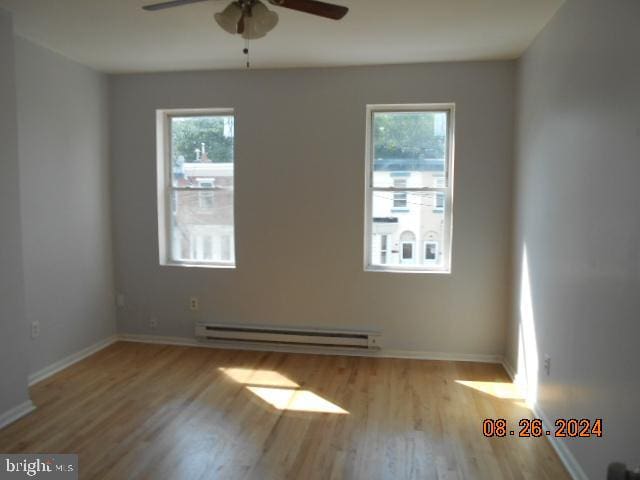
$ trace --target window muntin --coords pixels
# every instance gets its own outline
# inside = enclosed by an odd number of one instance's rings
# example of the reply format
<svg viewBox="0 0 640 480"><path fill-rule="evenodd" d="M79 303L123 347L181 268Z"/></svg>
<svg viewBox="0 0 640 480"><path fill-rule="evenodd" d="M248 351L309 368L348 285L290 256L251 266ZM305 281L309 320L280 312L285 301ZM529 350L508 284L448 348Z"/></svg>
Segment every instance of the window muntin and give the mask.
<svg viewBox="0 0 640 480"><path fill-rule="evenodd" d="M453 125L453 105L417 105L367 106L367 176L365 270L376 270L429 272L450 272L450 264L452 189ZM407 231L416 232L413 240L402 239L401 235Z"/></svg>
<svg viewBox="0 0 640 480"><path fill-rule="evenodd" d="M186 111L158 111L159 183L159 212L160 264L233 267L235 263L234 232L234 116L232 110L204 110Z"/></svg>

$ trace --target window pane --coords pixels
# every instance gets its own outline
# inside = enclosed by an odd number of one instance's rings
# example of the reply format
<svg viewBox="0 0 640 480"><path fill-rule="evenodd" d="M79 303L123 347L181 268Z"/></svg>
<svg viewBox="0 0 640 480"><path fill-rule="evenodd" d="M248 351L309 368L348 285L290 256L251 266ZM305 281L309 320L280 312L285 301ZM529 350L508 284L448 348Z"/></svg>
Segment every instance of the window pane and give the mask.
<svg viewBox="0 0 640 480"><path fill-rule="evenodd" d="M175 210L172 214L170 223L172 244L171 249L173 261L193 262L234 262L233 239L234 235L233 218L233 186L205 192L197 191L172 191L172 200ZM204 207L200 197L204 192L207 196L207 203Z"/></svg>
<svg viewBox="0 0 640 480"><path fill-rule="evenodd" d="M447 128L447 112L374 112L372 125L373 155L373 187L393 187L401 181L409 188L435 187L442 188L446 187Z"/></svg>
<svg viewBox="0 0 640 480"><path fill-rule="evenodd" d="M439 246L445 244L446 220L444 208L438 208L438 192L401 192L406 195L407 207L404 211L399 211L394 206L396 192L374 190L372 194L371 247L371 265L400 266L416 266L425 265L432 268L440 266L444 256Z"/></svg>
<svg viewBox="0 0 640 480"><path fill-rule="evenodd" d="M405 209L407 206L407 197L406 192L394 192L394 208L399 209Z"/></svg>
<svg viewBox="0 0 640 480"><path fill-rule="evenodd" d="M220 166L233 164L234 152L234 116L193 116L191 117L171 117L171 166L172 184L176 187L202 187L215 186L215 173Z"/></svg>

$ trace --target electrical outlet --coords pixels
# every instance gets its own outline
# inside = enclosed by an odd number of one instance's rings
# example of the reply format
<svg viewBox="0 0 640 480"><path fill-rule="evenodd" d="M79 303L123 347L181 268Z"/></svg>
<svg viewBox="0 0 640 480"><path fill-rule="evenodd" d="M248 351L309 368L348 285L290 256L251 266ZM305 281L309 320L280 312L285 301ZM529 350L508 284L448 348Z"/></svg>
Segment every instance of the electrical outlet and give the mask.
<svg viewBox="0 0 640 480"><path fill-rule="evenodd" d="M152 329L156 329L158 325L158 321L157 318L153 317L151 317L149 321L149 327Z"/></svg>
<svg viewBox="0 0 640 480"><path fill-rule="evenodd" d="M551 359L549 355L546 355L545 354L543 367L546 374L548 376L550 375L551 367Z"/></svg>
<svg viewBox="0 0 640 480"><path fill-rule="evenodd" d="M38 337L40 333L40 326L39 321L35 321L31 323L31 338L34 339Z"/></svg>
<svg viewBox="0 0 640 480"><path fill-rule="evenodd" d="M194 311L198 311L199 309L199 302L198 297L193 296L191 297L190 298L190 302L189 307L190 305L190 310Z"/></svg>

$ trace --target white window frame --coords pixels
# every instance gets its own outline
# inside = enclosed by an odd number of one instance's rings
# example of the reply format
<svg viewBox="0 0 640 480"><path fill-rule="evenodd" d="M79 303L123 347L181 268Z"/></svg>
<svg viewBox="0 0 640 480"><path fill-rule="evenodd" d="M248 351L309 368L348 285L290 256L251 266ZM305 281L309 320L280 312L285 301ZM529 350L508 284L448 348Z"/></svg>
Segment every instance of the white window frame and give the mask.
<svg viewBox="0 0 640 480"><path fill-rule="evenodd" d="M374 104L366 106L365 185L364 246L364 270L372 272L441 273L446 274L451 273L453 208L455 140L455 103L438 103L434 104ZM443 112L447 114L447 151L445 171L448 186L420 187L421 188L406 187L402 190L409 192L417 191L432 192L443 192L445 197L445 207L444 211L445 223L443 243L439 244L441 260L433 265L428 264L374 265L372 259L372 204L374 191L382 191L393 192L398 189L391 187L373 187L373 137L372 133L373 117L376 112ZM414 245L414 260L416 254Z"/></svg>
<svg viewBox="0 0 640 480"><path fill-rule="evenodd" d="M172 253L173 233L171 229L172 201L172 191L191 191L195 192L214 191L215 187L210 188L198 187L174 187L172 181L171 150L171 121L172 117L223 116L233 116L235 125L235 112L233 108L200 108L198 109L162 109L156 110L157 169L158 241L159 265L170 266L214 268L223 268L232 269L236 268L236 261L203 261L193 260L185 261L173 260ZM234 231L235 229L235 197L234 199ZM235 251L235 245L231 245L231 252ZM234 153L235 151L235 134L234 136Z"/></svg>

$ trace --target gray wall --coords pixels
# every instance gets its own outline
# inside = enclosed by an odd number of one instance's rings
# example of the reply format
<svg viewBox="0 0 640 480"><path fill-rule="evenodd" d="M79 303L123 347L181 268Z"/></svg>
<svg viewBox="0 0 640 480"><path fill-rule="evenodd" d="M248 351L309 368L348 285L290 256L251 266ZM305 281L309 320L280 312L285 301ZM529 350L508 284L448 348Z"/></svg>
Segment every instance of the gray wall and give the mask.
<svg viewBox="0 0 640 480"><path fill-rule="evenodd" d="M112 250L110 221L108 127L108 84L107 77L16 36L16 63L20 182L27 323L38 320L41 326L40 336L30 342L31 373L115 333L115 316L113 298Z"/></svg>
<svg viewBox="0 0 640 480"><path fill-rule="evenodd" d="M518 361L518 333L522 323L525 331L525 344L536 349L539 365L530 365L529 374L539 367L538 404L549 418L605 418L604 439L568 441L568 446L591 479L604 478L607 463L617 458L634 465L639 464L640 422L637 409L640 404L640 369L638 341L640 334L640 186L640 3L636 0L568 0L519 63L518 126L514 261L514 311L509 338L508 358L514 366ZM528 259L530 288L520 288L525 245ZM547 377L540 367L545 354L552 356L551 374Z"/></svg>
<svg viewBox="0 0 640 480"><path fill-rule="evenodd" d="M123 333L193 337L193 322L197 319L225 322L326 327L367 327L383 329L387 349L502 356L508 304L514 65L511 61L352 68L182 73L112 76L112 115L111 119L117 288L126 295L126 306L118 312L119 331ZM362 272L363 236L365 104L408 102L456 102L456 153L452 275L425 275ZM234 107L236 111L236 204L237 270L223 270L159 266L157 243L155 109L184 107ZM200 313L194 316L186 309L189 295L200 295ZM159 318L157 331L147 328L150 315Z"/></svg>
<svg viewBox="0 0 640 480"><path fill-rule="evenodd" d="M28 358L26 350L28 331L24 318L24 292L22 258L20 216L19 174L17 132L15 86L13 27L11 15L0 9L0 185L0 363L0 414L28 400L27 386Z"/></svg>

